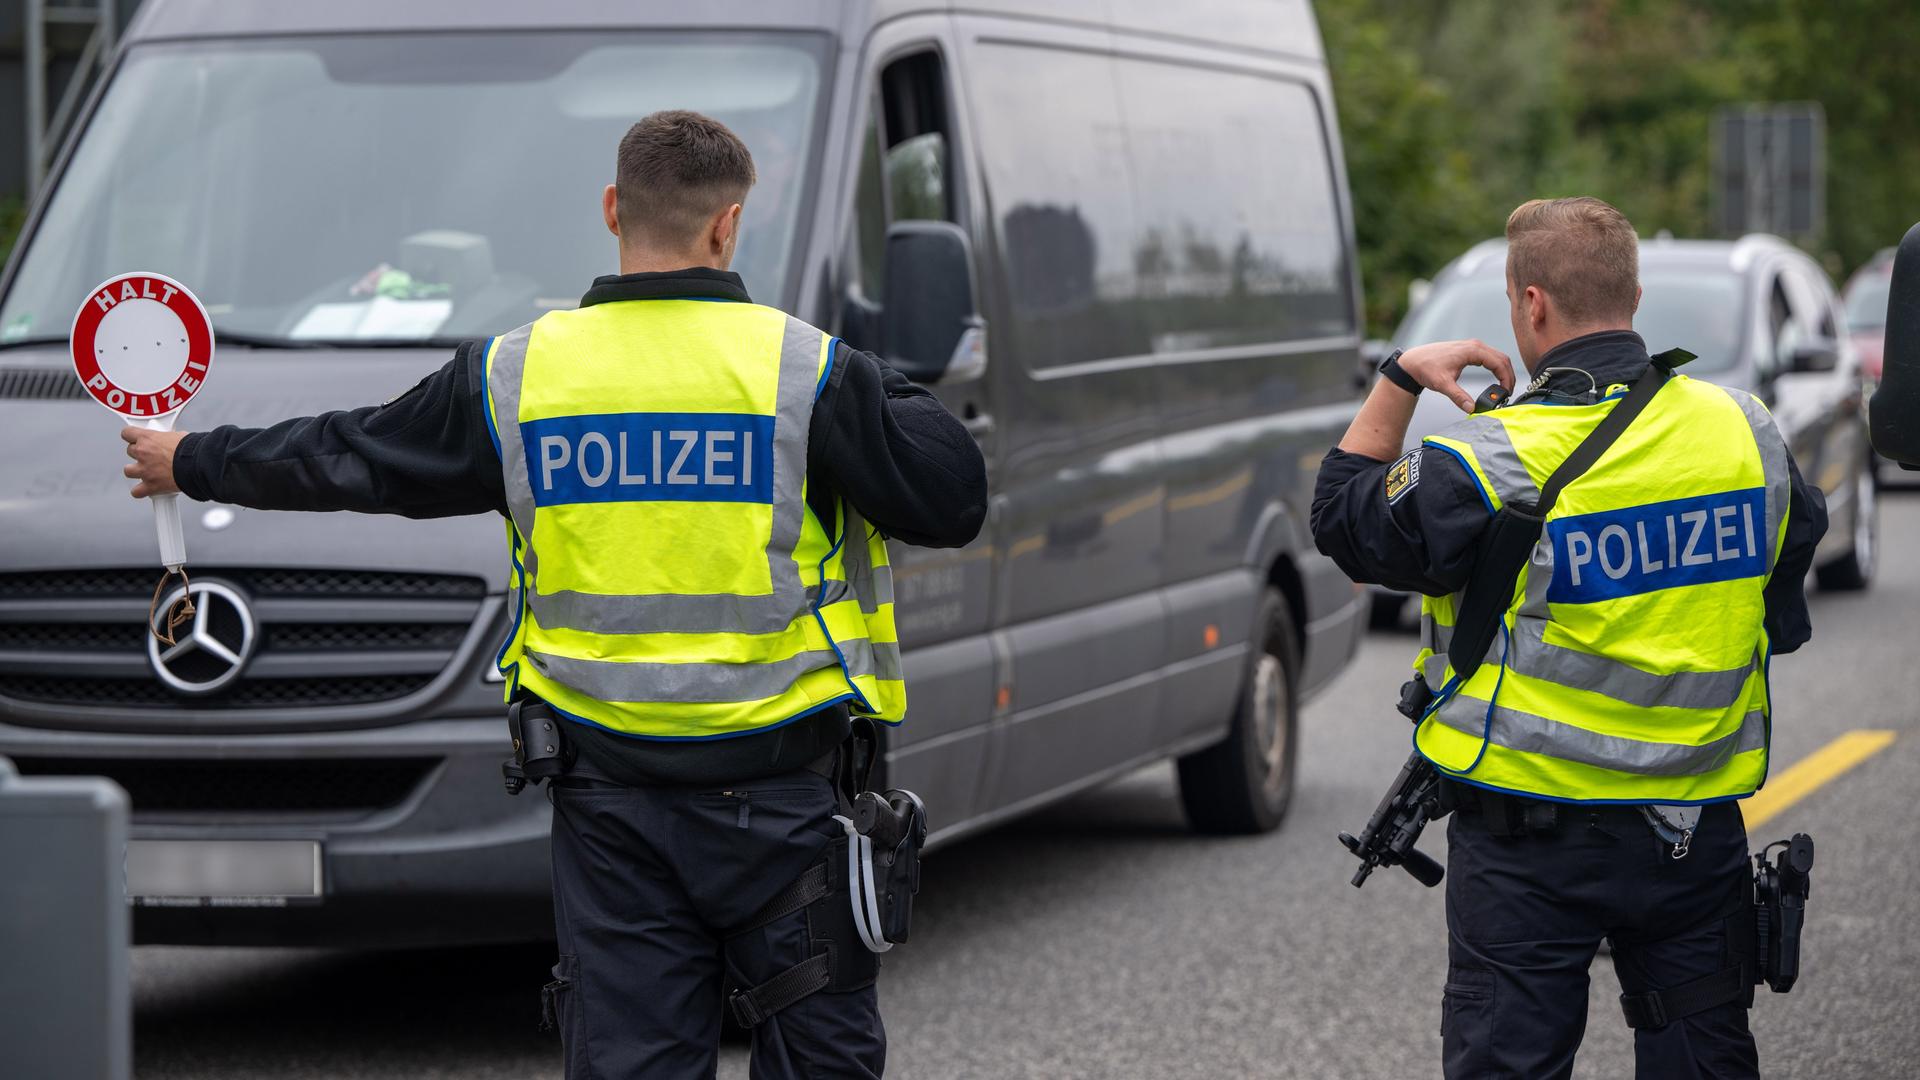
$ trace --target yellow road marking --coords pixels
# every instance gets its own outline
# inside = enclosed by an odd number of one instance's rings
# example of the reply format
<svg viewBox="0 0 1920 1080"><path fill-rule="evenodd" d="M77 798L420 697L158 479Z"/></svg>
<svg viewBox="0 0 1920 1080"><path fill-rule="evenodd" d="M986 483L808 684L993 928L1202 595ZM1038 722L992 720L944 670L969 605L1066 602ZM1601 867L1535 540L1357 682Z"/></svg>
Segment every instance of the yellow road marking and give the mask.
<svg viewBox="0 0 1920 1080"><path fill-rule="evenodd" d="M1757 828L1815 790L1846 772L1895 741L1896 732L1888 730L1856 730L1845 733L1786 770L1773 776L1759 793L1744 801L1743 810L1746 825L1749 830Z"/></svg>

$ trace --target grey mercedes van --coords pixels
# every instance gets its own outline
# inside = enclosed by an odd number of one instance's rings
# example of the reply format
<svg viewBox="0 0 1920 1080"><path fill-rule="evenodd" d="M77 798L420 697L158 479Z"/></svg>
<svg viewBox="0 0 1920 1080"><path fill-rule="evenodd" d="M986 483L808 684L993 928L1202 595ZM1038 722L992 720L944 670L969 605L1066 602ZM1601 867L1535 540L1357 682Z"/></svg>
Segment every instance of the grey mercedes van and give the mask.
<svg viewBox="0 0 1920 1080"><path fill-rule="evenodd" d="M80 393L63 344L74 310L95 283L121 270L162 271L194 287L218 327L218 362L181 426L249 425L392 398L445 361L451 347L570 305L614 259L596 209L619 136L637 117L666 106L708 111L743 135L760 168L736 265L756 299L791 310L929 383L982 444L995 492L988 527L970 548L896 556L912 713L885 748L886 781L922 793L946 842L1163 758L1177 758L1187 815L1202 831L1260 832L1281 821L1295 775L1298 705L1348 663L1364 623L1360 593L1312 545L1306 523L1316 463L1355 412L1359 297L1347 190L1323 50L1307 0L666 3L346 0L233 4L147 0L0 277L0 747L26 773L104 773L128 788L135 808L127 871L140 941L407 944L548 935L545 799L504 797L498 766L508 750L493 656L504 634L507 555L501 522L259 513L227 506L186 506L190 570L210 647L162 654L144 626L158 573L149 510L126 495L115 421Z"/></svg>

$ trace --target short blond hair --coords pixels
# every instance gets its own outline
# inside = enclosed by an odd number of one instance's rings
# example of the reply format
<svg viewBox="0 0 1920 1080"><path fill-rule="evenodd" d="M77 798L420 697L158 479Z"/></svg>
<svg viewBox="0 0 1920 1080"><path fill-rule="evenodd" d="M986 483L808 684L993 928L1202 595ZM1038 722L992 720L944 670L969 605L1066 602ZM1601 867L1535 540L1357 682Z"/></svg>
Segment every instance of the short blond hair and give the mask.
<svg viewBox="0 0 1920 1080"><path fill-rule="evenodd" d="M1506 224L1508 276L1518 292L1531 284L1549 295L1568 324L1579 326L1608 322L1631 323L1638 299L1638 254L1635 228L1617 209L1596 197L1528 200L1513 211Z"/></svg>

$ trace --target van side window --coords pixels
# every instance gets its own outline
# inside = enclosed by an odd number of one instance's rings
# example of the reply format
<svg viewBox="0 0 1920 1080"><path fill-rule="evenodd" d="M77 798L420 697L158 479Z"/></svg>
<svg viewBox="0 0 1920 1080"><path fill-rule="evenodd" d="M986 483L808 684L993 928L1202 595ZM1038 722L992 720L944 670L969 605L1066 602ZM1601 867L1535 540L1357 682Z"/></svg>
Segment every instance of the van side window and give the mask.
<svg viewBox="0 0 1920 1080"><path fill-rule="evenodd" d="M978 90L983 161L999 221L1018 351L1036 368L1350 335L1354 328L1344 227L1318 103L1306 86L1262 76L1139 59L988 43L983 48Z"/></svg>
<svg viewBox="0 0 1920 1080"><path fill-rule="evenodd" d="M980 152L1004 266L1011 339L1032 368L1046 368L1143 352L1144 343L1130 324L1142 268L1163 255L1138 246L1124 128L1115 98L1113 60L1101 54L983 42L973 79Z"/></svg>
<svg viewBox="0 0 1920 1080"><path fill-rule="evenodd" d="M1135 261L1145 352L1163 353L1351 335L1355 328L1345 236L1320 106L1306 85L1271 78L1123 57L1116 61L1139 239Z"/></svg>
<svg viewBox="0 0 1920 1080"><path fill-rule="evenodd" d="M952 196L950 123L942 65L938 54L924 51L894 61L882 70L863 141L855 195L854 220L841 335L859 348L877 347L874 331L884 300L886 233L892 223L905 220L957 220Z"/></svg>

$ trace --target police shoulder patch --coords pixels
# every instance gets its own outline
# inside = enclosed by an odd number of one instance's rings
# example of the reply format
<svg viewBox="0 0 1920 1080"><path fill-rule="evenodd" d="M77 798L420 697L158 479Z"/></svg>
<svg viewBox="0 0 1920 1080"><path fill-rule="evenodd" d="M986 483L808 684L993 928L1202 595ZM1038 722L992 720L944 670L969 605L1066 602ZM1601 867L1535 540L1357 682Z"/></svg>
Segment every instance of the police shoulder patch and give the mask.
<svg viewBox="0 0 1920 1080"><path fill-rule="evenodd" d="M1416 447L1405 454L1388 468L1385 479L1385 493L1389 505L1395 504L1419 483L1422 448Z"/></svg>

